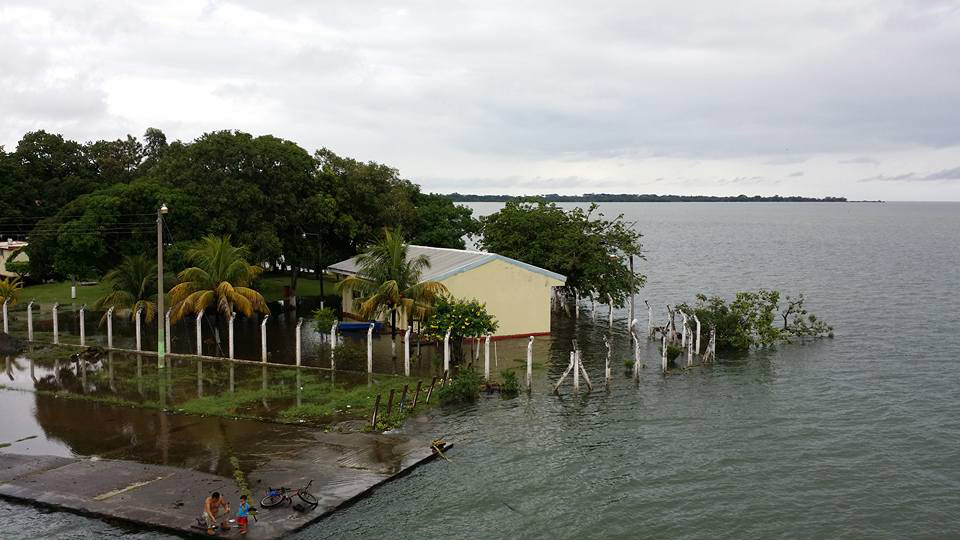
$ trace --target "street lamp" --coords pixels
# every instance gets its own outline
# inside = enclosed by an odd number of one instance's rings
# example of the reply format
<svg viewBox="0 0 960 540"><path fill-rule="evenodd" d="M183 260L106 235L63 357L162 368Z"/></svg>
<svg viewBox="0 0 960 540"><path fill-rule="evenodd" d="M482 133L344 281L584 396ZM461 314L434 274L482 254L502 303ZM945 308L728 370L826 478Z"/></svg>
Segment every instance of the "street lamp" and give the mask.
<svg viewBox="0 0 960 540"><path fill-rule="evenodd" d="M157 309L156 318L158 326L158 340L157 344L158 368L165 368L164 358L165 354L165 322L164 299L163 268L163 236L162 232L163 222L163 216L169 212L166 204L162 204L157 213L157 287L158 291L157 296Z"/></svg>

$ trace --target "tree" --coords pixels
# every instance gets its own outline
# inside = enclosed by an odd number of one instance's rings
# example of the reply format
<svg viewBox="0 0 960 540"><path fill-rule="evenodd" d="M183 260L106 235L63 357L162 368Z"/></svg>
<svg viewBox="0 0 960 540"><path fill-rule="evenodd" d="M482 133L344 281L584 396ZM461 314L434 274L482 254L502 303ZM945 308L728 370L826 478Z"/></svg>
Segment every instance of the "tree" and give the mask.
<svg viewBox="0 0 960 540"><path fill-rule="evenodd" d="M18 279L22 282L29 273L29 261L13 260L8 260L5 266L7 270L16 274ZM14 258L11 255L10 259Z"/></svg>
<svg viewBox="0 0 960 540"><path fill-rule="evenodd" d="M444 339L448 329L451 333L451 339L454 358L462 361L463 351L463 341L468 338L477 339L489 333L497 331L498 323L495 317L488 313L484 304L475 299L457 299L445 294L435 304L430 314L424 322L422 333L438 340Z"/></svg>
<svg viewBox="0 0 960 540"><path fill-rule="evenodd" d="M395 348L398 313L410 321L414 318L423 319L439 296L448 291L442 283L431 281L421 281L422 271L430 266L429 258L424 254L409 260L407 255L408 247L400 231L386 229L384 238L356 257L358 273L343 279L337 284L338 291L351 290L360 294L358 316L369 319L389 315L391 323L391 334Z"/></svg>
<svg viewBox="0 0 960 540"><path fill-rule="evenodd" d="M641 235L619 216L611 220L606 219L595 204L591 204L586 211L579 207L566 211L555 204L537 200L508 201L502 210L481 219L482 231L480 246L484 249L565 275L567 291L602 301L612 298L614 305L621 306L645 284L645 276L629 269L629 257L642 257L640 240Z"/></svg>
<svg viewBox="0 0 960 540"><path fill-rule="evenodd" d="M147 322L152 321L156 313L157 285L157 263L144 255L125 256L120 265L110 271L103 277L110 285L110 292L98 299L94 305L94 309L105 311L112 308L120 314L125 314L133 317L137 310L142 310Z"/></svg>
<svg viewBox="0 0 960 540"><path fill-rule="evenodd" d="M411 244L445 248L462 249L466 247L464 237L470 237L479 233L480 223L472 217L473 210L465 206L454 204L448 197L438 194L425 194L418 191L414 197L416 216L412 230Z"/></svg>
<svg viewBox="0 0 960 540"><path fill-rule="evenodd" d="M249 252L245 246L234 246L229 235L225 236L208 235L202 238L200 242L186 253L187 259L196 265L178 273L179 283L170 290L169 295L172 306L171 321L174 322L189 314L199 314L214 306L217 313L230 317L235 310L249 317L255 312L270 314L261 294L248 286L261 272L263 268L247 263Z"/></svg>

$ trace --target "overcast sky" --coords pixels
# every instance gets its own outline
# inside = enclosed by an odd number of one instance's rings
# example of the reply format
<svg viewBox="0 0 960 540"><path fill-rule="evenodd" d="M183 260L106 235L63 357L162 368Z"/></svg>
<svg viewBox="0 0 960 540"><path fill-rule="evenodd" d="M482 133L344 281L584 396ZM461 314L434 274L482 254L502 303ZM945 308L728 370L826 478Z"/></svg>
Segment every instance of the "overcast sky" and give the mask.
<svg viewBox="0 0 960 540"><path fill-rule="evenodd" d="M24 132L43 128L82 141L141 135L147 127L160 127L170 139L191 140L209 130L234 129L292 139L311 151L324 146L351 157L388 163L429 191L482 193L613 192L700 194L790 194L895 200L960 200L960 3L956 0L696 1L543 1L326 2L289 0L94 2L75 0L0 0L0 144L11 150Z"/></svg>

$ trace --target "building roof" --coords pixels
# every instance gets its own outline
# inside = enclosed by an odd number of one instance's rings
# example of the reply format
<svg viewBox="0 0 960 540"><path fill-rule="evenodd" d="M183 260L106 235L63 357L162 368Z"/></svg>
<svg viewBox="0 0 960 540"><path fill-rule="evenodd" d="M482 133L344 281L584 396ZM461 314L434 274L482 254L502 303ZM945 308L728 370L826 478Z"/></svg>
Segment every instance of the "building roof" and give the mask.
<svg viewBox="0 0 960 540"><path fill-rule="evenodd" d="M409 245L407 254L410 259L423 255L429 256L430 268L424 269L421 280L439 281L480 266L494 260L500 260L525 269L557 280L566 281L566 276L494 253L413 245ZM358 273L358 266L355 257L337 263L328 267L329 271L343 274L352 275Z"/></svg>
<svg viewBox="0 0 960 540"><path fill-rule="evenodd" d="M11 240L10 240L0 242L0 250L15 250L23 248L28 246L28 242Z"/></svg>

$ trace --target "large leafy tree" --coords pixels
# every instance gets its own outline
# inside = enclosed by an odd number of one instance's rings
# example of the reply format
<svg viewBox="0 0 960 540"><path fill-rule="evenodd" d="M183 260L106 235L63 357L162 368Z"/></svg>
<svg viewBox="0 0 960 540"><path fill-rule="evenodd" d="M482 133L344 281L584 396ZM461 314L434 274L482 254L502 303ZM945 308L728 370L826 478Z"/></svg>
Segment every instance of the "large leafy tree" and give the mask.
<svg viewBox="0 0 960 540"><path fill-rule="evenodd" d="M414 197L415 211L415 217L410 242L413 244L446 248L462 249L466 247L464 238L479 234L480 223L472 217L473 210L465 206L454 204L452 200L444 195L436 194L426 194L417 192Z"/></svg>
<svg viewBox="0 0 960 540"><path fill-rule="evenodd" d="M106 310L113 308L120 314L133 316L137 310L142 310L147 321L151 321L156 314L157 284L157 265L155 261L143 255L125 256L120 265L108 272L103 278L110 284L110 291L95 303L94 308L98 310Z"/></svg>
<svg viewBox="0 0 960 540"><path fill-rule="evenodd" d="M508 202L500 211L481 219L482 231L480 246L484 249L556 272L567 276L567 291L576 289L578 294L604 301L611 297L615 306L623 306L644 284L645 276L638 272L630 272L629 257L641 257L641 235L620 216L608 220L593 203L586 210L579 207L567 210L541 200L518 200Z"/></svg>
<svg viewBox="0 0 960 540"><path fill-rule="evenodd" d="M254 312L270 314L261 294L249 286L261 272L262 268L248 263L249 252L246 247L233 245L229 236L207 235L198 244L187 252L187 259L195 265L178 273L179 283L168 292L172 306L171 321L176 321L189 314L199 314L211 308L228 317L235 311L250 317Z"/></svg>
<svg viewBox="0 0 960 540"><path fill-rule="evenodd" d="M396 343L398 315L406 316L406 320L423 319L428 313L439 296L448 292L442 283L431 281L421 281L422 272L431 265L428 256L408 257L408 245L404 240L401 232L387 229L382 240L373 244L363 253L357 256L358 274L344 278L338 284L338 289L355 291L360 294L358 316L371 319L389 314L392 338Z"/></svg>

